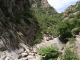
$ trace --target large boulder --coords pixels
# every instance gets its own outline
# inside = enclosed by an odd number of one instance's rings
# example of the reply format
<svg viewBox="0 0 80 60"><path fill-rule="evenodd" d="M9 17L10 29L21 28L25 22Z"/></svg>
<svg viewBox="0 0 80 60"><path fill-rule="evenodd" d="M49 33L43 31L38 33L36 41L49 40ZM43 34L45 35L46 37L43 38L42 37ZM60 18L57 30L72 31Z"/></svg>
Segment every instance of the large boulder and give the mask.
<svg viewBox="0 0 80 60"><path fill-rule="evenodd" d="M38 49L49 46L55 46L59 48L60 51L63 47L63 46L62 42L57 38L52 39L54 40L44 41L46 42L41 42L41 43L36 45L36 46Z"/></svg>

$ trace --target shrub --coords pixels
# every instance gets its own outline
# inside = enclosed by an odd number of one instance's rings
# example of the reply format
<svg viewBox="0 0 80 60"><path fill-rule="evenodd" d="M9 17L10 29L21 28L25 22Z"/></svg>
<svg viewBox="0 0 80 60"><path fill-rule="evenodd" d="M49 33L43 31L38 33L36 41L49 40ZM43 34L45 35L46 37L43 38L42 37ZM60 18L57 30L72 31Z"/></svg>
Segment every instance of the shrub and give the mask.
<svg viewBox="0 0 80 60"><path fill-rule="evenodd" d="M79 5L76 9L79 11L80 11L80 7Z"/></svg>
<svg viewBox="0 0 80 60"><path fill-rule="evenodd" d="M72 14L68 17L70 18L74 18L76 16Z"/></svg>
<svg viewBox="0 0 80 60"><path fill-rule="evenodd" d="M75 27L77 28L72 29L71 33L72 31L72 35L76 35L79 34L80 28L80 27Z"/></svg>
<svg viewBox="0 0 80 60"><path fill-rule="evenodd" d="M39 49L39 54L46 57L43 58L43 60L57 60L58 54L58 48L56 47L47 47Z"/></svg>
<svg viewBox="0 0 80 60"><path fill-rule="evenodd" d="M42 34L40 33L35 36L35 41L34 39L33 45L41 42L42 36Z"/></svg>
<svg viewBox="0 0 80 60"><path fill-rule="evenodd" d="M59 31L60 37L63 41L64 42L66 42L68 40L66 39L72 37L71 31L71 27L69 21L63 21L65 22L60 22L62 23L58 24L57 29Z"/></svg>
<svg viewBox="0 0 80 60"><path fill-rule="evenodd" d="M79 19L80 19L80 13L79 11L76 15L76 18Z"/></svg>
<svg viewBox="0 0 80 60"><path fill-rule="evenodd" d="M73 38L66 38L71 42L69 43L74 43L75 42L75 38L71 37Z"/></svg>
<svg viewBox="0 0 80 60"><path fill-rule="evenodd" d="M68 20L63 21L58 24L56 28L58 28L56 30L60 33L57 35L60 35L60 40L61 38L62 42L66 42L70 40L67 38L72 38L72 37L80 32L80 20L78 19L74 19L70 21Z"/></svg>
<svg viewBox="0 0 80 60"><path fill-rule="evenodd" d="M77 56L73 49L67 48L63 57L62 60L79 60L77 57Z"/></svg>

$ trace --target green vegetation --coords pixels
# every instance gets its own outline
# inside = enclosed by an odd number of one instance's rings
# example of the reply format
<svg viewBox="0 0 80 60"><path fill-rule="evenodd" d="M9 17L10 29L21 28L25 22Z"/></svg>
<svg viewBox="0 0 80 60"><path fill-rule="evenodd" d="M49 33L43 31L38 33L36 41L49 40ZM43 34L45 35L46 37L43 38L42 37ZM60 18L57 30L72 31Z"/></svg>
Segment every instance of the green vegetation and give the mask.
<svg viewBox="0 0 80 60"><path fill-rule="evenodd" d="M66 16L71 19L72 17L72 20L68 20L70 19L62 21L62 16L61 18L62 14L58 14L58 13L51 15L53 14L49 15L51 14L46 14L46 10L40 9L38 13L37 15L36 13L37 20L41 28L41 32L49 34L55 36L59 36L60 40L63 42L71 41L70 42L70 43L74 43L75 39L74 36L78 34L79 34L80 30L80 12L78 12L75 16L73 13L77 12L74 10L68 11L69 17L67 14ZM42 48L39 50L39 54L43 56L44 56L43 59L44 60L56 60L56 59L58 56L58 49L55 47L45 47L47 48ZM67 48L61 60L79 60L73 48ZM51 11L48 12L51 13ZM65 18L64 16L63 19ZM78 9L79 10L79 6Z"/></svg>
<svg viewBox="0 0 80 60"><path fill-rule="evenodd" d="M44 56L43 59L44 60L57 60L58 54L58 48L56 47L47 47L39 49L39 54L43 56Z"/></svg>
<svg viewBox="0 0 80 60"><path fill-rule="evenodd" d="M60 60L79 60L74 50L73 49L67 48L64 54L62 59Z"/></svg>
<svg viewBox="0 0 80 60"><path fill-rule="evenodd" d="M52 36L58 35L56 33L55 26L56 28L56 24L58 24L60 22L61 18L60 19L61 16L62 15L55 12L54 11L52 7L50 7L48 8L43 9L41 7L38 12L37 11L37 15L36 12L34 13L36 18L37 18L37 20L41 29L41 31L38 37L38 34L35 38L34 44L35 43L39 43L40 42L42 37L41 33L45 34L43 33L47 34L46 33L50 35L54 35ZM55 33L54 31L55 29ZM54 15L53 16L53 14L54 14Z"/></svg>
<svg viewBox="0 0 80 60"><path fill-rule="evenodd" d="M63 21L61 20L65 18L60 17L62 16L62 14L56 13L52 14L51 15L51 11L53 13L52 11L52 7L51 7L49 8L44 9L40 8L38 12L35 16L37 17L37 20L41 28L41 32L46 34L46 33L55 37L60 36L60 40L62 40L64 42L70 41L71 39L71 41L76 39L73 39L73 37L79 33L80 29L80 12L79 12L75 15L72 14L73 12L73 10L68 11L68 12L70 15L67 17L72 18L72 20L68 20L70 19ZM74 7L75 7L75 6L74 5ZM66 16L67 16L67 15L66 14ZM39 38L39 40L40 40L40 39ZM50 14L49 14L49 13L50 13Z"/></svg>
<svg viewBox="0 0 80 60"><path fill-rule="evenodd" d="M68 39L72 45L75 41L75 38L73 36L72 38L68 38Z"/></svg>
<svg viewBox="0 0 80 60"><path fill-rule="evenodd" d="M42 34L40 33L36 35L35 40L33 43L33 45L41 42L42 36Z"/></svg>
<svg viewBox="0 0 80 60"><path fill-rule="evenodd" d="M69 21L65 20L67 21L62 21L62 22L58 24L57 29L59 32L60 38L64 41L66 42L67 38L68 38L72 37L70 24Z"/></svg>
<svg viewBox="0 0 80 60"><path fill-rule="evenodd" d="M5 18L5 20L4 18L5 22L10 23L8 22L16 23L20 23L22 18L26 21L24 22L27 22L29 25L31 22L33 17L33 13L30 6L29 2L24 3L23 6L24 10L20 11L18 9L17 4L16 6L12 6L12 10L13 14L8 11L8 6L5 6L5 1L4 0L0 0L0 7L3 12L4 10L3 15L4 13L5 17L9 17L9 19ZM18 2L19 1L15 1L16 5Z"/></svg>
<svg viewBox="0 0 80 60"><path fill-rule="evenodd" d="M70 13L69 18L74 18L76 16L72 14L71 15Z"/></svg>
<svg viewBox="0 0 80 60"><path fill-rule="evenodd" d="M63 21L57 25L57 29L56 29L59 33L60 37L64 42L68 41L68 38L72 38L74 35L79 34L80 29L79 25L80 27L80 20L76 19L69 21L67 20Z"/></svg>
<svg viewBox="0 0 80 60"><path fill-rule="evenodd" d="M75 9L78 11L80 11L80 6L79 6Z"/></svg>
<svg viewBox="0 0 80 60"><path fill-rule="evenodd" d="M41 28L41 32L51 34L49 35L53 35L54 28L57 23L59 23L60 19L60 14L56 14L53 16L46 14L44 13L47 13L43 10L41 10L36 14L37 20Z"/></svg>

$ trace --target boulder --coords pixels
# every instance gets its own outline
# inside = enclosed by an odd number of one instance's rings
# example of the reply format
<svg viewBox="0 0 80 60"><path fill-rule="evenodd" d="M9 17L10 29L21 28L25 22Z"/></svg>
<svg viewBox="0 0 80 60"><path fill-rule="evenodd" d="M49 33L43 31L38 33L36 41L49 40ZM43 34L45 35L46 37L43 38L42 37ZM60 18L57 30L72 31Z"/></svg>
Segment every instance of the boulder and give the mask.
<svg viewBox="0 0 80 60"><path fill-rule="evenodd" d="M10 57L6 57L5 60L15 60Z"/></svg>
<svg viewBox="0 0 80 60"><path fill-rule="evenodd" d="M28 53L23 52L22 54L21 52L22 57L27 57L28 55Z"/></svg>
<svg viewBox="0 0 80 60"><path fill-rule="evenodd" d="M0 40L0 51L2 51L6 50L6 49L3 42Z"/></svg>
<svg viewBox="0 0 80 60"><path fill-rule="evenodd" d="M57 38L53 38L55 39L44 42L41 43L36 45L36 46L38 49L43 48L49 46L56 46L60 49L59 50L63 49L63 45L61 41Z"/></svg>
<svg viewBox="0 0 80 60"><path fill-rule="evenodd" d="M17 59L20 60L28 60L28 58L26 56L25 58Z"/></svg>
<svg viewBox="0 0 80 60"><path fill-rule="evenodd" d="M29 47L26 45L22 43L20 43L20 46L26 50L28 52L30 52Z"/></svg>
<svg viewBox="0 0 80 60"><path fill-rule="evenodd" d="M33 59L34 59L34 56L30 55L27 56L28 60Z"/></svg>
<svg viewBox="0 0 80 60"><path fill-rule="evenodd" d="M28 60L42 60L42 57L40 55L36 55L35 58L31 59Z"/></svg>
<svg viewBox="0 0 80 60"><path fill-rule="evenodd" d="M19 54L23 53L24 52L24 48L18 48L20 49L16 49L15 52Z"/></svg>

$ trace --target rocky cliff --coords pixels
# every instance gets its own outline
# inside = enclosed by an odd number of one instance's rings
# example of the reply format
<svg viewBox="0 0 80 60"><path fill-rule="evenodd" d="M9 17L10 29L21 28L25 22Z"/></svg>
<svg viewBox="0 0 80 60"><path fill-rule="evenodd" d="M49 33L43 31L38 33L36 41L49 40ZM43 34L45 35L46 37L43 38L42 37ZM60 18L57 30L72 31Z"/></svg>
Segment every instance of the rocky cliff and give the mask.
<svg viewBox="0 0 80 60"><path fill-rule="evenodd" d="M35 8L41 8L39 7L45 8L50 7L49 2L48 4L47 0L30 0L31 6Z"/></svg>
<svg viewBox="0 0 80 60"><path fill-rule="evenodd" d="M54 15L56 13L57 13L55 9L56 8L51 7L48 2L47 0L30 0L30 3L32 7L35 11L37 13L38 12L42 12L43 10L45 14Z"/></svg>
<svg viewBox="0 0 80 60"><path fill-rule="evenodd" d="M40 28L39 27L38 23L37 23L35 18L32 13L33 13L31 9L30 10L31 7L29 1L30 0L0 0L0 37L4 44L8 50L13 50L17 48L18 48L19 43L22 42L28 45L32 45L35 38L35 37L39 31Z"/></svg>
<svg viewBox="0 0 80 60"><path fill-rule="evenodd" d="M64 20L71 19L76 15L79 13L80 13L80 1L79 1L74 5L69 6L66 10L65 8L65 12L64 10L63 15Z"/></svg>

